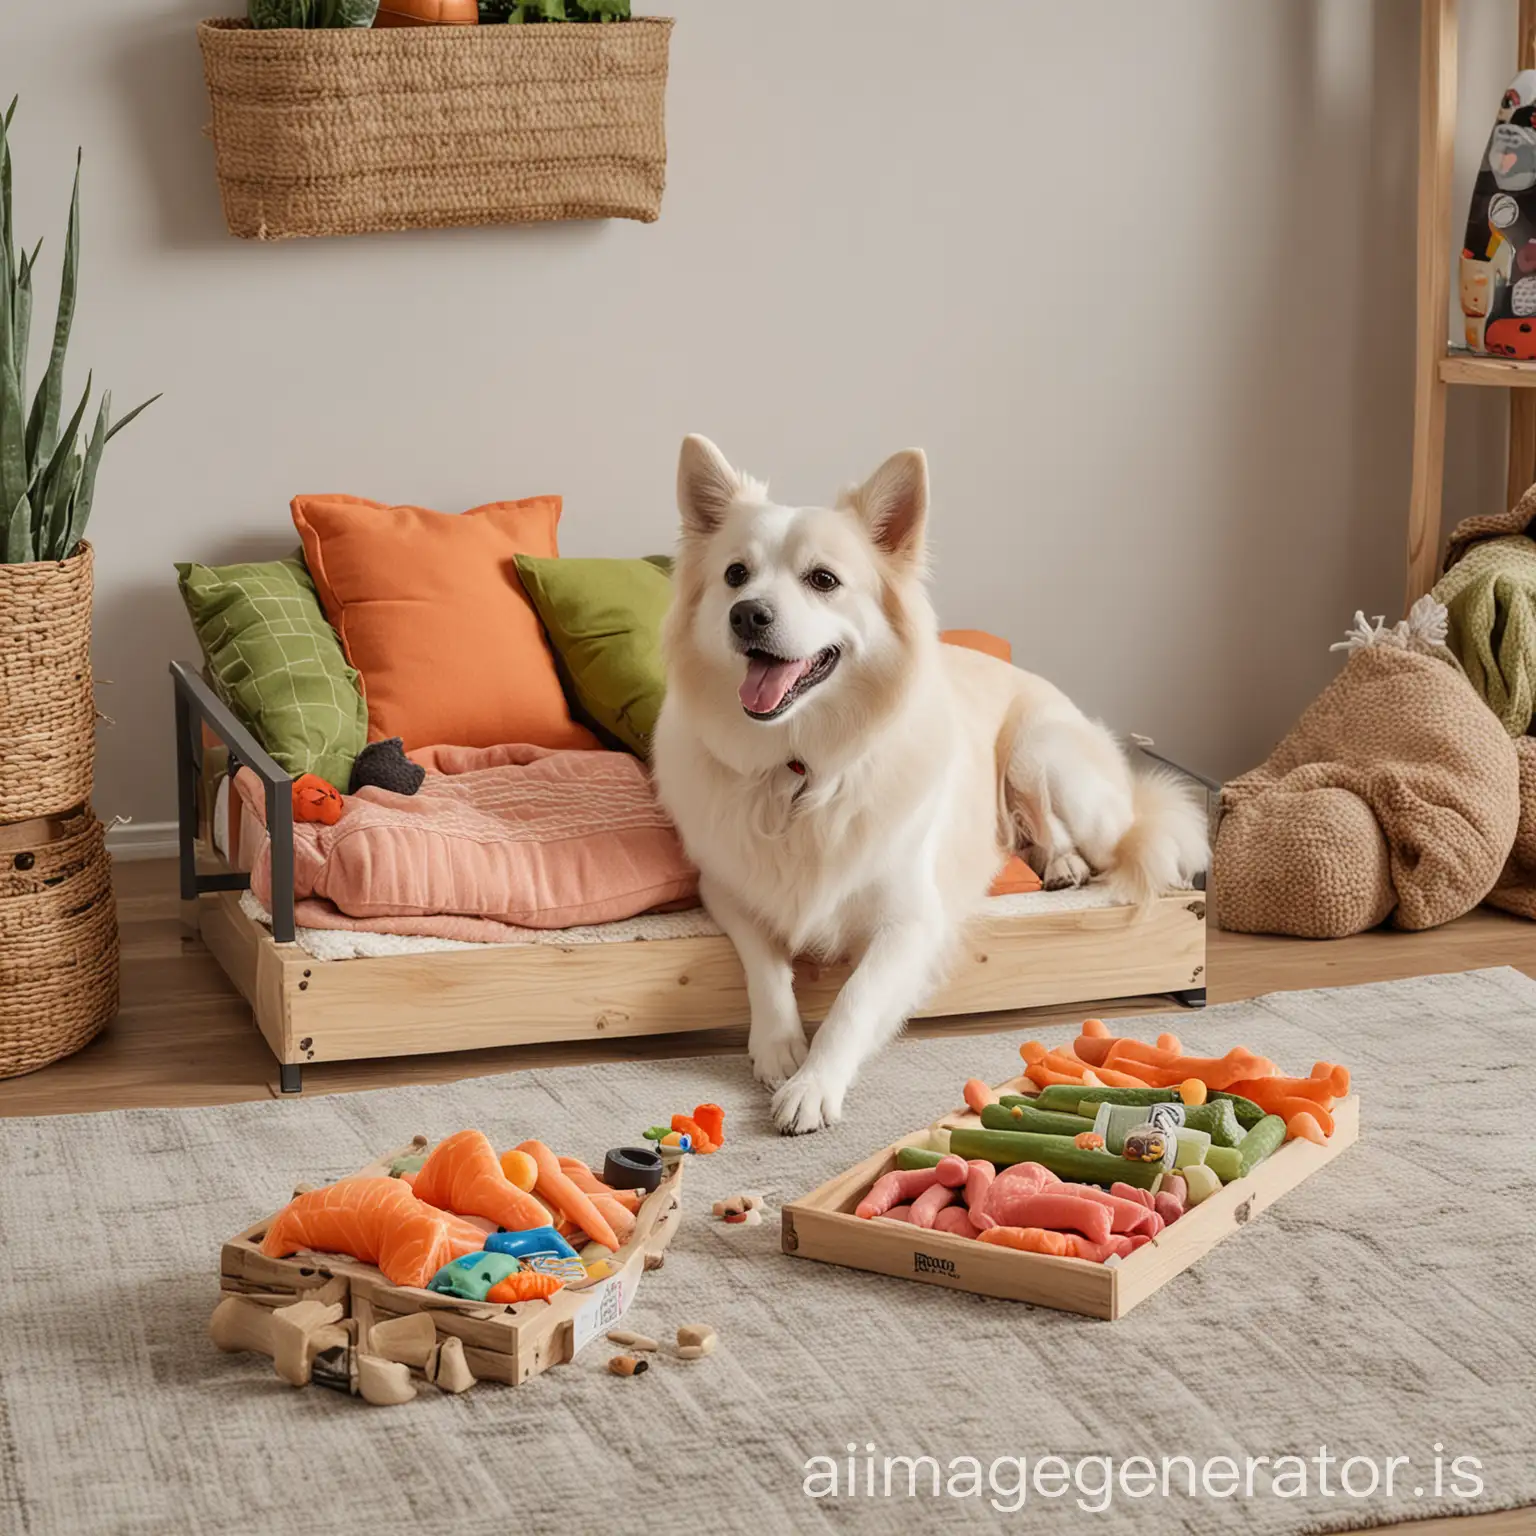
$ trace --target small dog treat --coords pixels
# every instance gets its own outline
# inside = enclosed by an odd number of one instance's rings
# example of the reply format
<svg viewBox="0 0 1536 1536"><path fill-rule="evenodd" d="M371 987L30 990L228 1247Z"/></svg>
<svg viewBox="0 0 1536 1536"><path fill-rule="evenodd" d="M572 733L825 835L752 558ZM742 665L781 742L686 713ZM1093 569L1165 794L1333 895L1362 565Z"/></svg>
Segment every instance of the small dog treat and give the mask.
<svg viewBox="0 0 1536 1536"><path fill-rule="evenodd" d="M649 1364L645 1359L629 1355L619 1355L611 1358L608 1363L608 1370L615 1375L630 1376L641 1374L648 1370Z"/></svg>
<svg viewBox="0 0 1536 1536"><path fill-rule="evenodd" d="M711 1325L683 1325L677 1329L677 1353L679 1358L689 1360L702 1358L713 1352L718 1342L717 1331Z"/></svg>
<svg viewBox="0 0 1536 1536"><path fill-rule="evenodd" d="M753 1226L760 1224L762 1220L763 1197L755 1193L743 1193L715 1202L712 1208L712 1214L726 1223Z"/></svg>
<svg viewBox="0 0 1536 1536"><path fill-rule="evenodd" d="M642 1352L655 1351L659 1348L657 1341L639 1333L624 1329L616 1329L608 1332L605 1337L610 1341Z"/></svg>

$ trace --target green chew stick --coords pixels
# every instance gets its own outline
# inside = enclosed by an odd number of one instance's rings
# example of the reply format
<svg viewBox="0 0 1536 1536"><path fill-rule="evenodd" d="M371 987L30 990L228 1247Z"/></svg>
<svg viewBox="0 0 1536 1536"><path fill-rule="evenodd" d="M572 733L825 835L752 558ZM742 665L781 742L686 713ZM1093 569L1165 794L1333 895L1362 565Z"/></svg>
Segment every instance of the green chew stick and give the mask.
<svg viewBox="0 0 1536 1536"><path fill-rule="evenodd" d="M1036 1095L1005 1094L1000 1096L1000 1103L1006 1107L1022 1106L1057 1112L1078 1113L1077 1104L1088 1090L1083 1086L1075 1084L1047 1086Z"/></svg>
<svg viewBox="0 0 1536 1536"><path fill-rule="evenodd" d="M1259 1105L1243 1096L1217 1090L1210 1093L1209 1099L1215 1101L1227 1101L1233 1105L1239 1123L1246 1129L1251 1129L1266 1117L1266 1112Z"/></svg>
<svg viewBox="0 0 1536 1536"><path fill-rule="evenodd" d="M1205 1132L1210 1136L1213 1145L1219 1147L1237 1147L1246 1133L1237 1117L1234 1105L1230 1100L1212 1100L1202 1105L1186 1107L1185 1124L1188 1128Z"/></svg>
<svg viewBox="0 0 1536 1536"><path fill-rule="evenodd" d="M1138 1163L1103 1152L1078 1148L1070 1137L1013 1131L954 1127L950 1132L951 1153L966 1159L984 1159L1003 1167L1024 1162L1037 1162L1067 1181L1109 1185L1117 1181L1155 1191L1163 1172L1162 1164Z"/></svg>
<svg viewBox="0 0 1536 1536"><path fill-rule="evenodd" d="M1205 1164L1214 1171L1224 1184L1229 1183L1242 1175L1241 1158L1239 1149L1212 1145L1207 1152Z"/></svg>
<svg viewBox="0 0 1536 1536"><path fill-rule="evenodd" d="M982 1125L988 1129L1013 1131L1065 1136L1073 1136L1094 1130L1094 1121L1078 1115L1044 1110L1021 1104L1000 1104L984 1106L981 1115Z"/></svg>
<svg viewBox="0 0 1536 1536"><path fill-rule="evenodd" d="M1286 1138L1286 1122L1281 1116L1267 1115L1253 1128L1248 1132L1236 1150L1240 1161L1239 1177L1248 1175L1256 1166L1280 1147Z"/></svg>
<svg viewBox="0 0 1536 1536"><path fill-rule="evenodd" d="M917 1146L906 1146L898 1150L897 1157L897 1169L909 1171L936 1167L944 1154Z"/></svg>
<svg viewBox="0 0 1536 1536"><path fill-rule="evenodd" d="M1181 1102L1179 1093L1175 1089L1155 1088L1116 1088L1087 1086L1077 1090L1081 1107L1079 1113L1093 1113L1090 1107L1102 1103L1146 1106L1161 1103Z"/></svg>

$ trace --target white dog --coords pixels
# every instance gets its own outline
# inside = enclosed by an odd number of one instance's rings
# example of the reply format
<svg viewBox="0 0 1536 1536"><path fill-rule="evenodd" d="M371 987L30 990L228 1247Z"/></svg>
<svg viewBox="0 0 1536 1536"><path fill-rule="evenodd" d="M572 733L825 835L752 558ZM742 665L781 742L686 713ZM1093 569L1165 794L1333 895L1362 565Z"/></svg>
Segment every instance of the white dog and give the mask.
<svg viewBox="0 0 1536 1536"><path fill-rule="evenodd" d="M984 655L942 644L923 581L928 468L921 451L898 452L834 509L779 507L764 485L736 472L708 440L691 435L682 445L677 486L682 532L665 642L669 686L653 744L657 789L702 877L703 902L734 943L746 974L751 1016L748 1048L757 1077L775 1088L772 1113L781 1132L805 1133L836 1121L860 1065L894 1035L943 978L965 922L979 907L1005 857L1020 848L1051 888L1103 877L1123 898L1142 904L1206 867L1204 815L1171 778L1134 775L1116 741L1049 683ZM808 1048L793 992L794 956L853 960L854 969Z"/></svg>

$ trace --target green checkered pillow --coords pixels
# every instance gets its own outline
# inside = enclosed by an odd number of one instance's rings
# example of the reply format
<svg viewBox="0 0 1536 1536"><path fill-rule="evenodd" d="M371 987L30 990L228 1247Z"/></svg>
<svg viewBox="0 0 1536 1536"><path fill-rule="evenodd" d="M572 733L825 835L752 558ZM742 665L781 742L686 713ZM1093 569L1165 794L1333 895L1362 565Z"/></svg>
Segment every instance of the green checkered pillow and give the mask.
<svg viewBox="0 0 1536 1536"><path fill-rule="evenodd" d="M212 567L178 562L179 585L203 652L209 679L216 692L285 770L292 774L313 773L345 792L354 760L367 741L367 713L356 670L349 666L337 636L326 618L300 552L280 561Z"/></svg>

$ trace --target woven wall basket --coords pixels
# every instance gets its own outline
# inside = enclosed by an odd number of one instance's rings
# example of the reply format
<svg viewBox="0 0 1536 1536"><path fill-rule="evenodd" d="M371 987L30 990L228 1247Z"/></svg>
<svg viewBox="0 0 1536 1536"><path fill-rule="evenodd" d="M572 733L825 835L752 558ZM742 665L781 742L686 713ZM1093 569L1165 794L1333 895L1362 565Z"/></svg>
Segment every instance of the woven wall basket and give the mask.
<svg viewBox="0 0 1536 1536"><path fill-rule="evenodd" d="M199 36L212 106L212 133L226 221L233 235L264 240L419 228L616 217L653 221L659 216L666 162L664 107L671 19L641 18L621 23L406 27L385 29L253 30L240 20L201 22Z"/></svg>
<svg viewBox="0 0 1536 1536"><path fill-rule="evenodd" d="M64 561L0 565L0 823L56 814L80 805L90 797L94 762L95 714L90 655L94 557L89 543L82 543L78 554Z"/></svg>
<svg viewBox="0 0 1536 1536"><path fill-rule="evenodd" d="M102 824L87 807L67 817L38 819L22 825L0 826L0 1078L31 1071L78 1050L98 1034L119 1008L119 944L116 914Z"/></svg>

